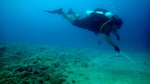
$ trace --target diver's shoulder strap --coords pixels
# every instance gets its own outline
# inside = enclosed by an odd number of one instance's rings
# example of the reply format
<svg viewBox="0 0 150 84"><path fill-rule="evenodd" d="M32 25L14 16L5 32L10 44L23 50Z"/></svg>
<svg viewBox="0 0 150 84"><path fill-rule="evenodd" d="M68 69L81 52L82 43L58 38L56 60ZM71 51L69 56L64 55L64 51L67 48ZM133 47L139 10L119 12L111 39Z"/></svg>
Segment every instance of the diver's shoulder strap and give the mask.
<svg viewBox="0 0 150 84"><path fill-rule="evenodd" d="M104 29L104 25L105 26L113 20L110 19L108 20L100 26L99 31L101 34L103 27Z"/></svg>

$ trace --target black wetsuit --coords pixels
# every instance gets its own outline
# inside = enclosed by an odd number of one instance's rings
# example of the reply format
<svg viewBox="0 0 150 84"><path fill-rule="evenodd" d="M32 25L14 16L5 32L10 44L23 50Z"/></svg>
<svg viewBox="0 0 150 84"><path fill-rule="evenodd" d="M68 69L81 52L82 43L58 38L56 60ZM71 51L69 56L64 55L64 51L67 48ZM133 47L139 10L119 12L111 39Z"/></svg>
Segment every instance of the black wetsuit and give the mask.
<svg viewBox="0 0 150 84"><path fill-rule="evenodd" d="M87 29L95 33L96 34L98 34L100 32L100 33L104 33L106 35L110 35L110 33L112 30L112 24L110 21L105 27L104 25L104 29L103 27L101 31L100 31L100 27L106 22L109 20L110 20L110 19L102 14L92 13L89 17L78 19L77 19L73 21L73 25L84 29Z"/></svg>

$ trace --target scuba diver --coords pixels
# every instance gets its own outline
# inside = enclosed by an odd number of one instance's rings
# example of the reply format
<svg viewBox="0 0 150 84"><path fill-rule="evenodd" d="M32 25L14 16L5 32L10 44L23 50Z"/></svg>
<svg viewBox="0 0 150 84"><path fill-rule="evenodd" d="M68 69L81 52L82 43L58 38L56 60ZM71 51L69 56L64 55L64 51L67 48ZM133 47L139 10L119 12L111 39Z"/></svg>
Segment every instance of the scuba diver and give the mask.
<svg viewBox="0 0 150 84"><path fill-rule="evenodd" d="M120 40L120 37L118 33L117 32L118 29L120 29L123 23L122 19L117 16L119 15L114 15L113 13L106 10L105 9L97 8L94 10L87 10L86 13L86 17L82 17L77 14L71 9L66 13L64 13L62 8L61 8L54 10L51 11L47 10L43 10L46 12L53 14L57 14L62 16L68 21L75 26L80 27L78 28L88 29L88 30L93 32L97 35L102 35L102 33L105 37L108 43L113 47L114 47L115 51L120 52L120 48L115 44L110 36L110 33L114 34L116 36L117 40ZM101 43L100 39L99 42L100 43Z"/></svg>

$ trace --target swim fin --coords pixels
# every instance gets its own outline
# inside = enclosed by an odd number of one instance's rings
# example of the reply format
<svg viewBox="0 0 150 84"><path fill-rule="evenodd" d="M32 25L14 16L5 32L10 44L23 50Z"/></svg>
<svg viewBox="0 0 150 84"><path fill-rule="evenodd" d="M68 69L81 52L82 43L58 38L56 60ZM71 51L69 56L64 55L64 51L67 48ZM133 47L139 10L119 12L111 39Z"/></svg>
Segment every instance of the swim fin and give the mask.
<svg viewBox="0 0 150 84"><path fill-rule="evenodd" d="M55 14L63 14L63 12L62 8L60 8L58 9L50 11L48 10L44 10L42 11L50 13Z"/></svg>

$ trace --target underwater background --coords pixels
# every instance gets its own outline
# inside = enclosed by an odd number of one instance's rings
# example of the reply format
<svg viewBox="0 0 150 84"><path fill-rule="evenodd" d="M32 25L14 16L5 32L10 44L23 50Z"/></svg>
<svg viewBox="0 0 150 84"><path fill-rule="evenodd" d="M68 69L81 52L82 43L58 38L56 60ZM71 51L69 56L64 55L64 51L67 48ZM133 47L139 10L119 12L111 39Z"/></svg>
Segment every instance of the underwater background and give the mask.
<svg viewBox="0 0 150 84"><path fill-rule="evenodd" d="M118 15L123 19L124 23L122 27L119 31L121 38L120 42L117 43L121 46L121 48L126 50L129 49L133 50L137 49L142 50L147 50L146 46L149 45L146 43L148 38L146 34L147 32L146 32L149 26L148 16L149 8L148 3L150 3L146 0L139 1L135 0L128 0L124 1L118 0L100 0L102 1L94 0L95 1L89 0L84 1L72 0L61 1L59 0L43 0L45 1L37 0L1 0L0 4L1 12L0 18L1 34L1 41L5 41L9 42L14 41L20 42L37 43L52 44L64 46L72 46L85 47L104 48L108 48L107 44L105 45L105 42L103 42L105 46L98 44L96 35L94 35L94 33L87 30L81 29L73 26L69 23L61 16L60 16L53 14L49 14L42 11L45 10L52 10L60 8L63 8L66 13L71 7L75 12L84 16L85 15L85 11L90 9L93 10L96 8L103 8L113 12L114 13Z"/></svg>
<svg viewBox="0 0 150 84"><path fill-rule="evenodd" d="M20 65L24 71L30 72L32 66L34 71L37 69L43 70L44 73L48 71L47 66L49 67L44 59L41 62L42 57L43 56L47 57L54 56L54 68L59 68L57 67L62 65L56 63L61 61L64 67L66 59L67 59L67 64L71 63L68 60L76 59L77 63L79 60L85 63L90 62L87 60L98 59L95 57L102 57L102 59L98 61L90 61L97 66L102 68L105 66L109 66L106 69L105 75L108 75L107 71L111 73L111 67L115 66L116 74L114 71L113 76L120 73L118 72L126 72L129 74L123 75L118 76L123 78L123 79L117 80L117 75L114 80L113 77L108 77L114 81L110 81L106 79L101 80L94 78L89 82L84 82L91 79L87 77L83 78L85 80L77 80L78 76L72 76L71 75L72 79L68 77L69 82L65 83L63 79L61 82L57 82L54 80L51 84L109 84L150 84L149 80L150 76L149 69L150 71L150 62L149 64L150 56L150 38L149 17L150 13L149 9L150 1L146 0L0 0L0 58L1 60L0 65L1 69L0 78L0 84L9 84L10 82L8 76L10 77L10 75L6 75L4 78L4 73L9 72L15 74L18 78L18 70L21 74L24 82L18 82L19 78L15 79L17 82L15 80L14 84L30 84L31 80L24 81L26 76L28 77L32 74L25 74L21 72ZM111 57L112 55L116 54L113 48L109 45L107 43L104 38L101 38L103 42L102 44L98 44L98 38L93 32L76 27L67 22L63 17L56 14L50 14L42 11L45 10L53 10L61 8L66 12L71 8L77 13L85 17L86 10L93 10L96 8L103 8L108 10L118 15L123 19L123 24L122 28L118 31L122 40L116 42L116 39L113 35L112 37L119 46L122 51L129 56L137 61L137 65L131 64L127 62L122 64L120 57L116 59L107 60L107 54ZM127 79L123 80L127 75L131 79L131 74L128 72L134 72L134 70L140 73L139 79L134 79L132 80ZM21 62L24 58L21 57L28 57L31 59L35 58L34 61L40 61L36 64L45 63L38 67L44 67L44 69L38 68L33 62L33 65L30 59L26 62ZM134 66L131 71L126 70L118 68L123 65L127 67ZM48 84L50 83L41 81L46 78L41 79L38 83L34 82L33 84ZM85 73L87 65L83 65L82 70L80 70L77 64L78 70ZM77 69L71 69L68 74L76 73ZM36 77L40 75L38 73L34 72L35 73L33 77L35 82ZM59 61L55 61L55 55L59 57ZM71 57L66 57L66 55L62 55L62 52L67 54L67 55ZM138 83L137 80L142 80L143 83ZM23 64L15 66L19 62L22 63ZM90 73L94 73L98 75L96 71ZM132 74L133 78L134 77L138 76ZM93 68L92 70L97 70L97 68ZM61 78L57 77L53 79L59 79ZM81 72L80 76L84 76ZM111 65L113 60L114 65ZM48 63L50 64L53 63L52 61ZM60 53L62 58L60 60ZM102 61L103 57L106 59ZM104 64L105 65L97 65L98 64ZM61 70L57 69L56 72ZM25 58L26 61L29 58ZM92 64L88 66L92 67ZM14 76L11 75L12 79ZM108 78L107 76L103 78ZM13 56L14 58L9 57ZM11 67L12 69L8 68Z"/></svg>

